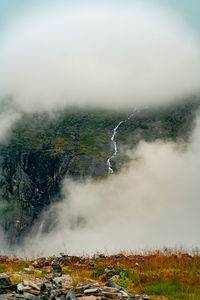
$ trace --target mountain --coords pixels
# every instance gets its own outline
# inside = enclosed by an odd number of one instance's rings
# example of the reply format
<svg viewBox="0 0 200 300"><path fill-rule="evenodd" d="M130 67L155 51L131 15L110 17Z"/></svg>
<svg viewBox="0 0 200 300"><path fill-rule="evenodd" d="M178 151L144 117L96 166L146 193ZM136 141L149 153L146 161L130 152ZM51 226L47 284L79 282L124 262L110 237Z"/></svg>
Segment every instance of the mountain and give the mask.
<svg viewBox="0 0 200 300"><path fill-rule="evenodd" d="M127 121L120 124L115 137L119 150L118 154L112 162L112 168L116 173L127 162L127 158L121 150L123 145L133 149L142 139L150 142L158 139L177 141L181 139L187 142L194 125L196 111L199 106L199 101L187 101L181 104L157 109L144 109L133 112L124 111L120 112L115 111L68 109L51 113L39 113L35 114L24 113L21 119L15 123L8 141L0 146L1 167L0 188L0 224L7 237L8 242L12 245L21 242L31 228L37 221L42 212L52 203L61 200L60 187L63 179L67 176L78 180L88 177L101 178L109 175L106 162L113 152L113 145L111 138L114 129L120 121Z"/></svg>

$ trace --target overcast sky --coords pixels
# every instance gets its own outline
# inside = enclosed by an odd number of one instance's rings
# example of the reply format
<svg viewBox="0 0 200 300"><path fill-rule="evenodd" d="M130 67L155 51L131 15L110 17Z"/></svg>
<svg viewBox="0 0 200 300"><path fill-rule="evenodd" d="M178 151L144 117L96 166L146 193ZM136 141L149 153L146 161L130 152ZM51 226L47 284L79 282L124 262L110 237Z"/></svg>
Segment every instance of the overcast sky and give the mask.
<svg viewBox="0 0 200 300"><path fill-rule="evenodd" d="M178 11L182 14L184 14L189 21L199 33L200 35L200 17L199 19L200 11L200 1L198 0L148 0L147 3L151 3L150 2L164 5L172 7ZM8 18L12 18L15 14L23 10L28 6L35 6L35 7L42 4L44 5L48 5L51 3L55 3L55 1L51 0L13 0L0 0L0 25L2 26ZM56 0L57 3L62 2L66 2L66 0ZM98 0L93 0L92 2L96 1L97 2L103 2ZM116 0L113 2L120 2L120 0ZM139 3L144 2L144 0L140 0ZM130 2L135 2L135 0L130 0Z"/></svg>
<svg viewBox="0 0 200 300"><path fill-rule="evenodd" d="M113 102L119 106L124 105L131 106L155 104L182 99L199 94L200 66L200 23L199 18L200 4L195 0L189 1L181 0L62 0L0 0L0 64L1 98L12 96L21 108L26 109L41 108L41 99L45 110L57 106L57 98L61 101L60 105L79 105L92 105L113 108Z"/></svg>

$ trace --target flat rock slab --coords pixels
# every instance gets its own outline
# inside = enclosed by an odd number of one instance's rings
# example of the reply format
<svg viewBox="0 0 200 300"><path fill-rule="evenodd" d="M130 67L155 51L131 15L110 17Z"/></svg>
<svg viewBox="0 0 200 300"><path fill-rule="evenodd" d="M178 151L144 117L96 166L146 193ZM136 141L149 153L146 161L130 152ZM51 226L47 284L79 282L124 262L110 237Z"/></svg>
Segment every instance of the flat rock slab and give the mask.
<svg viewBox="0 0 200 300"><path fill-rule="evenodd" d="M102 298L101 297L91 296L84 296L82 297L78 297L77 300L101 300Z"/></svg>
<svg viewBox="0 0 200 300"><path fill-rule="evenodd" d="M13 296L13 294L0 294L0 300L2 300L11 299Z"/></svg>
<svg viewBox="0 0 200 300"><path fill-rule="evenodd" d="M119 289L105 286L101 289L105 292L109 292L114 293L119 291Z"/></svg>
<svg viewBox="0 0 200 300"><path fill-rule="evenodd" d="M98 288L90 288L92 289L88 289L84 290L84 294L87 294L98 293L99 289L98 291Z"/></svg>
<svg viewBox="0 0 200 300"><path fill-rule="evenodd" d="M24 299L33 300L43 300L43 297L38 295L39 296L31 294L26 292L24 292Z"/></svg>

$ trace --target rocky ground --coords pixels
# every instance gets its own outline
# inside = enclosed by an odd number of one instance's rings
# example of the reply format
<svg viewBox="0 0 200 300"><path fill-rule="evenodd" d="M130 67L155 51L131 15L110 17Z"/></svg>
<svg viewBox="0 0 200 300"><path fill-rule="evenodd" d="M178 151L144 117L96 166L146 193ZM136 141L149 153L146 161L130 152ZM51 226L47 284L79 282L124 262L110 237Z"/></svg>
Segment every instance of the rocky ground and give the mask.
<svg viewBox="0 0 200 300"><path fill-rule="evenodd" d="M62 255L64 256L45 259L47 258L40 258L34 261L28 268L23 268L25 273L31 275L35 271L39 274L44 275L44 277L40 278L29 276L29 278L18 283L12 284L10 277L5 273L0 273L0 299L25 299L34 300L45 299L43 300L52 299L72 300L76 299L78 300L129 299L136 299L147 300L150 298L146 295L139 295L130 293L115 283L115 280L120 278L115 269L115 265L108 265L104 270L104 274L99 276L100 282L96 280L87 279L81 282L79 276L72 276L63 274L63 266L69 265L75 268L82 268L87 265L91 271L95 269L96 265L93 259L80 258L75 256L68 256ZM9 262L9 258L1 256L0 261ZM23 272L19 272L13 275L16 276L21 276L25 274ZM104 259L104 257L100 257L100 259Z"/></svg>
<svg viewBox="0 0 200 300"><path fill-rule="evenodd" d="M85 256L71 256L60 253L60 256L42 257L36 259L0 256L0 299L27 299L31 300L50 299L72 300L73 299L85 300L116 299L125 299L156 300L161 299L165 300L176 299L192 299L196 300L200 299L200 257L198 248L186 253L184 249L179 250L166 248L162 250L145 251L135 254L130 254L122 253L108 256L104 254L97 253L91 257Z"/></svg>

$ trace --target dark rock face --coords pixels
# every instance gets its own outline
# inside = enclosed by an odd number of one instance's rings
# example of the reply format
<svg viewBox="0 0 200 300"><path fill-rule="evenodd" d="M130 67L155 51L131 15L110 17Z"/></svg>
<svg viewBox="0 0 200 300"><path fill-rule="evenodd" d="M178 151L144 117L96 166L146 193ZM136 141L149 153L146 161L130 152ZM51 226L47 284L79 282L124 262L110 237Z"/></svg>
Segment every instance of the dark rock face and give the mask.
<svg viewBox="0 0 200 300"><path fill-rule="evenodd" d="M15 153L9 153L3 162L2 167L2 172L3 178L2 182L3 188L1 191L1 196L6 200L7 198L7 210L4 214L4 228L7 230L12 232L11 236L15 239L26 229L28 223L32 224L33 220L37 218L37 217L44 207L50 204L52 198L56 197L59 193L59 184L67 171L70 160L70 156L52 157L47 157L42 151L35 152L31 152L28 154L18 151Z"/></svg>
<svg viewBox="0 0 200 300"><path fill-rule="evenodd" d="M43 209L53 201L57 201L60 197L60 184L66 175L74 177L89 176L105 176L107 171L106 164L97 161L93 158L81 158L74 156L71 154L63 154L55 156L48 156L42 151L26 153L16 151L16 153L9 153L2 164L2 179L1 183L2 187L0 194L4 201L6 206L2 214L2 223L6 231L10 232L11 242L13 242L21 237L21 233L25 233L27 228L27 224L32 225L34 221L39 215ZM79 165L81 166L80 171L76 171Z"/></svg>
<svg viewBox="0 0 200 300"><path fill-rule="evenodd" d="M97 177L107 175L107 167L105 162L110 150L109 131L101 132L102 141L105 145L105 150L100 155L96 150L98 145L93 144L94 148L91 152L92 144L90 140L95 133L92 126L83 128L85 117L79 114L71 121L72 116L70 114L57 120L51 129L50 125L44 128L41 120L34 126L26 125L26 120L16 126L17 128L13 132L9 145L5 146L0 146L1 166L0 189L0 223L4 231L8 233L10 244L18 242L24 237L40 214L49 204L60 199L60 185L62 181L66 176L76 178L88 176ZM87 120L87 122L92 124L94 122ZM103 120L101 117L99 123Z"/></svg>
<svg viewBox="0 0 200 300"><path fill-rule="evenodd" d="M76 179L87 177L99 177L106 176L108 172L106 161L113 151L110 139L113 128L122 120L127 119L129 112L124 113L104 112L100 111L78 112L69 111L71 112L63 112L55 117L51 118L47 115L26 115L18 122L13 130L11 138L7 145L0 145L1 168L0 185L0 225L7 234L10 244L19 242L26 234L35 222L42 211L54 201L59 201L61 197L60 192L60 185L63 179L67 176ZM181 138L187 140L189 133L192 129L195 112L199 104L198 103L186 104L179 107L175 107L168 111L167 109L157 112L153 111L136 113L134 117L120 127L116 137L119 144L125 144L133 148L142 139L149 141L157 139L170 139L175 140ZM113 167L114 171L120 168L123 164L123 159L119 154L117 162L113 162Z"/></svg>

